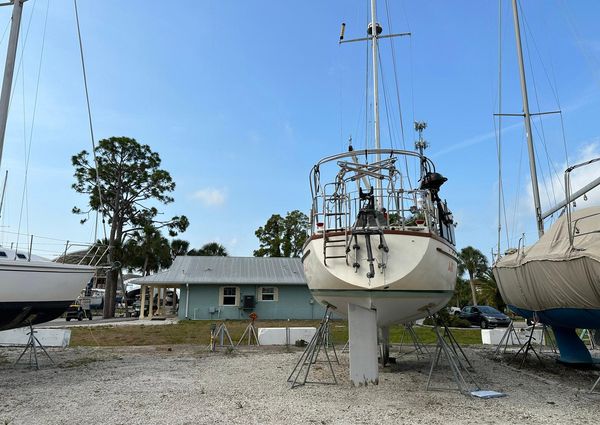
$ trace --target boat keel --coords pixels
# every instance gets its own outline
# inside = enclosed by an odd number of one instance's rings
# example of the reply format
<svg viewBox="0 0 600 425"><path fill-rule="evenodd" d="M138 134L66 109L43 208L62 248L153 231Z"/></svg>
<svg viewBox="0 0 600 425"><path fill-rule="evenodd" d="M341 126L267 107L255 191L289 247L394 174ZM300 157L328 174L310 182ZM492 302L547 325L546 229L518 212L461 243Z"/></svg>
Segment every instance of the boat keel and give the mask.
<svg viewBox="0 0 600 425"><path fill-rule="evenodd" d="M552 328L560 354L559 362L567 364L592 364L593 360L588 349L576 332L577 329L554 326Z"/></svg>
<svg viewBox="0 0 600 425"><path fill-rule="evenodd" d="M350 370L350 379L354 386L359 386L373 384L378 385L378 370L377 311L349 303L348 308L349 344Z"/></svg>

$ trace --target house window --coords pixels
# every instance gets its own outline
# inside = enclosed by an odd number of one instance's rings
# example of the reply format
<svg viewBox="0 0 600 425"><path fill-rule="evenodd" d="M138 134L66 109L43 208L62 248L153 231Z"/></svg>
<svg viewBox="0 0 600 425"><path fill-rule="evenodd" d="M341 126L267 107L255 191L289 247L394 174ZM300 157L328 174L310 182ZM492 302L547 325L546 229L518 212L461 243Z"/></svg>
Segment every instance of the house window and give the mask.
<svg viewBox="0 0 600 425"><path fill-rule="evenodd" d="M221 305L226 306L235 306L239 305L239 291L237 287L221 287Z"/></svg>
<svg viewBox="0 0 600 425"><path fill-rule="evenodd" d="M261 301L278 301L278 288L274 287L259 287L258 290L258 300Z"/></svg>

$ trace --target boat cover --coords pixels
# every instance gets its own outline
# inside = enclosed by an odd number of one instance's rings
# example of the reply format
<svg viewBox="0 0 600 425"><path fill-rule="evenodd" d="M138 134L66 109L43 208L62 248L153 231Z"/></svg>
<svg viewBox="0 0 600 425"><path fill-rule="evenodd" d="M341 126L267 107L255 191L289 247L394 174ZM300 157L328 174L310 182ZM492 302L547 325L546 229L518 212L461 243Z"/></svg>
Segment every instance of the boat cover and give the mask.
<svg viewBox="0 0 600 425"><path fill-rule="evenodd" d="M569 231L566 213L562 215L536 243L517 252L503 257L494 265L494 272L502 297L507 304L534 311L541 311L554 308L567 308L596 309L600 308L600 207L592 207L574 211L571 216L575 235L572 248L569 239Z"/></svg>

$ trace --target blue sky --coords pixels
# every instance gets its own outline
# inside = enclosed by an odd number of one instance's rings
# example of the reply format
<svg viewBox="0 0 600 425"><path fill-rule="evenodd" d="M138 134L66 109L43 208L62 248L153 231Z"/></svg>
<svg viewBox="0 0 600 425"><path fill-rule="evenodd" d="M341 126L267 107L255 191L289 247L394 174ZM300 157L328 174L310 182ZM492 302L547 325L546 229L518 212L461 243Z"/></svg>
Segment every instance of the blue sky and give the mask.
<svg viewBox="0 0 600 425"><path fill-rule="evenodd" d="M320 158L343 150L350 135L358 148L365 145L365 44L337 45L341 21L346 23L346 38L363 37L367 19L367 1L288 2L280 1L183 1L170 4L137 0L78 0L96 137L131 136L158 152L176 182L175 202L164 209L165 216L187 214L192 226L180 236L196 247L216 239L233 255L248 256L259 246L253 232L274 213L310 209L309 169ZM458 248L471 244L487 254L496 244L497 210L497 165L493 115L498 109L498 1L423 1L393 0L389 14L394 32L412 31L411 38L395 39L394 48L407 147L413 145L412 119L428 121L429 154L448 180L443 193L458 220ZM90 146L73 6L70 0L32 0L26 3L21 40L23 46L31 16L23 60L15 82L2 169L9 169L6 205L1 222L5 230L1 242L8 244L21 223L20 231L63 240L91 241L93 226L79 224L79 218L70 213L72 206L85 206L86 199L74 192L70 156ZM600 3L593 1L524 2L531 110L557 110L556 90L563 112L565 135L571 161L600 154L600 35L596 27L600 16ZM510 239L525 231L529 241L535 238L529 212L528 175L521 119L505 117L503 136ZM509 1L503 2L503 112L521 112L521 104ZM563 171L565 163L560 118L550 115L535 131L538 140L541 168ZM389 100L396 100L389 41L382 41L383 78ZM26 206L20 214L23 189L25 140L32 140ZM37 104L35 99L45 14L50 1ZM389 32L385 3L380 1L379 14L385 33ZM0 31L9 23L10 9L1 8ZM577 182L600 174L596 167L579 176ZM381 129L384 146L390 141L385 118ZM397 147L401 142L397 130L392 138ZM587 204L599 201L596 193ZM7 49L3 39L0 51Z"/></svg>

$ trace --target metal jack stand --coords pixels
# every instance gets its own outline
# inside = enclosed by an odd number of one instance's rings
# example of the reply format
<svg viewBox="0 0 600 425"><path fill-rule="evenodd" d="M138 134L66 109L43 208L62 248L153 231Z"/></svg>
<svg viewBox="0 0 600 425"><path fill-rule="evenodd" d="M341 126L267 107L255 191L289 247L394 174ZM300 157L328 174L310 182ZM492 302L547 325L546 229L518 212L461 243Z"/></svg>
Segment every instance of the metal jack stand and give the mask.
<svg viewBox="0 0 600 425"><path fill-rule="evenodd" d="M513 359L517 358L519 354L523 353L523 358L519 366L519 369L523 367L528 356L530 349L534 353L538 360L541 365L544 365L540 357L534 347L532 340L535 340L534 333L536 326L537 322L535 322L531 327L529 336L526 341L514 355Z"/></svg>
<svg viewBox="0 0 600 425"><path fill-rule="evenodd" d="M594 341L594 335L591 329L583 329L579 335L581 339L585 342L587 338L590 349L595 349L596 345Z"/></svg>
<svg viewBox="0 0 600 425"><path fill-rule="evenodd" d="M508 346L512 341L513 345L515 340L516 340L520 346L521 342L518 334L515 329L512 320L510 324L507 328L496 348L493 355L495 357L499 355L502 347L503 347L501 354L505 354Z"/></svg>
<svg viewBox="0 0 600 425"><path fill-rule="evenodd" d="M600 378L599 376L591 388L589 392L589 393L593 393L595 388L596 388L596 387L600 382Z"/></svg>
<svg viewBox="0 0 600 425"><path fill-rule="evenodd" d="M460 352L471 369L473 368L464 352L450 331L446 324L443 324L444 330L444 334L440 334L439 326L436 324L433 329L437 339L436 349L432 360L427 382L426 390L435 389L443 390L440 388L431 388L431 379L434 370L439 363L443 353L452 372L454 380L460 392L468 396L473 390L480 390L480 388L469 371L466 365L462 362L458 353ZM469 385L462 371L466 373L467 378L475 385L469 389ZM437 323L435 317L433 323Z"/></svg>
<svg viewBox="0 0 600 425"><path fill-rule="evenodd" d="M554 336L549 328L546 324L542 323L542 339L540 342L540 353L542 353L545 345L549 347L550 352L556 354L558 353L557 346Z"/></svg>
<svg viewBox="0 0 600 425"><path fill-rule="evenodd" d="M211 332L209 348L213 351L215 351L217 346L221 347L225 346L225 336L230 343L226 345L232 349L236 348L234 344L227 328L225 322L221 322L218 326L215 324L211 325ZM218 338L218 344L216 343Z"/></svg>
<svg viewBox="0 0 600 425"><path fill-rule="evenodd" d="M307 383L315 383L337 385L337 380L332 365L332 361L339 362L334 344L330 344L333 352L334 359L331 358L328 351L329 343L329 322L331 313L328 306L319 327L286 381L291 383L291 389L304 385ZM324 352L331 374L333 378L333 382L308 381L308 376L312 365L316 363L321 350ZM304 369L303 377L300 376Z"/></svg>
<svg viewBox="0 0 600 425"><path fill-rule="evenodd" d="M414 349L414 350L403 354L409 354L413 352L416 353L417 358L420 358L422 356L429 356L430 354L426 347L419 339L414 329L414 325L411 321L410 323L404 324L405 329L411 339ZM400 342L399 350L401 350L403 345L405 335L403 332Z"/></svg>
<svg viewBox="0 0 600 425"><path fill-rule="evenodd" d="M251 321L246 328L236 346L236 347L240 345L247 336L247 345L249 346L254 344L260 346L255 325L255 321L257 317L256 313L251 313L249 316Z"/></svg>
<svg viewBox="0 0 600 425"><path fill-rule="evenodd" d="M28 350L29 352L29 364L31 368L35 367L36 370L39 370L38 358L37 353L37 347L41 348L44 354L46 355L53 365L55 365L54 361L48 353L35 335L36 332L33 328L32 324L30 322L29 326L30 330L28 333L29 337L28 342L24 350L19 357L15 363L15 367Z"/></svg>

